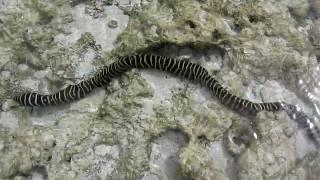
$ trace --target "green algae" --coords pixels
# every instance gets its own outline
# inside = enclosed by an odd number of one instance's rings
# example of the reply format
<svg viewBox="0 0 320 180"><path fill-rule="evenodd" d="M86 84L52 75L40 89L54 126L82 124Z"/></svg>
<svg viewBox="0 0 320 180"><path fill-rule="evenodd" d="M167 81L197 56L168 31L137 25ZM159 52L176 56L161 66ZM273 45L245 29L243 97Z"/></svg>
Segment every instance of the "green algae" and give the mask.
<svg viewBox="0 0 320 180"><path fill-rule="evenodd" d="M1 152L3 155L1 159L1 177L12 177L17 174L28 174L31 170L34 165L39 164L46 163L51 155L52 153L52 148L54 145L54 138L50 129L38 127L34 128L24 128L19 131L12 133L4 131L1 131L1 139L2 147ZM16 157L19 155L19 158Z"/></svg>
<svg viewBox="0 0 320 180"><path fill-rule="evenodd" d="M297 162L297 166L289 171L288 175L288 179L307 179L314 180L318 179L319 175L319 171L320 166L319 161L320 163L320 157L318 152L314 152L307 154L303 159Z"/></svg>
<svg viewBox="0 0 320 180"><path fill-rule="evenodd" d="M41 58L43 52L53 46L52 42L55 35L62 31L61 26L57 25L57 23L66 23L70 21L70 14L68 14L69 11L64 12L64 10L68 8L68 4L65 3L65 1L57 1L55 5L52 6L43 4L39 1L33 0L35 1L26 1L24 5L23 3L21 8L14 12L10 12L0 20L6 25L5 28L7 35L1 39L1 44L5 44L6 48L10 48L11 53L16 55L13 59L20 63L24 61L30 62L30 65L37 68L43 68L44 64L46 63L45 58ZM60 22L56 22L58 18ZM47 28L43 28L43 26L47 26ZM58 8L62 11L57 11ZM51 17L58 17L57 19ZM38 23L41 26L37 26Z"/></svg>
<svg viewBox="0 0 320 180"><path fill-rule="evenodd" d="M94 143L112 145L119 144L123 150L118 161L116 177L120 179L137 179L144 172L150 170L147 148L153 138L168 129L179 129L187 134L190 139L189 144L181 149L180 156L181 167L185 176L189 175L197 179L224 178L226 177L210 159L205 147L199 142L199 136L204 137L209 142L221 140L223 135L229 128L238 134L249 131L240 123L245 119L228 110L213 99L208 100L208 105L200 109L192 99L192 89L172 89L171 105L155 102L151 104L153 113L145 115L145 103L153 99L154 90L149 86L148 82L135 73L130 72L108 87L110 91L104 99L97 112L93 113L70 112L62 118L58 119L55 125L48 128L30 127L30 123L22 124L19 140L1 136L7 150L4 161L6 166L0 174L3 177L10 177L20 173L29 174L33 165L40 164L49 165L49 179L79 178L78 174L89 169L93 160L86 151L93 146L93 136L98 137ZM264 1L255 4L250 1L239 6L231 2L211 1L172 0L168 1L151 2L140 9L136 8L129 12L130 18L127 29L117 38L117 47L111 54L121 55L144 51L149 47L169 43L182 46L191 44L194 49L215 46L226 50L226 55L233 63L233 67L227 70L236 71L242 79L249 81L255 76L263 75L275 79L287 74L293 69L306 67L307 58L302 53L309 45L308 41L294 26L294 20L285 14L289 11L281 4L272 5ZM49 65L54 74L48 79L59 85L63 79L56 72L62 69L67 77L74 77L72 62L77 62L77 52L92 49L99 54L101 50L91 33L84 33L79 40L68 48L57 48L52 38L62 31L63 24L70 22L69 5L64 1L59 1L51 7L34 0L26 4L31 11L27 21L21 18L22 12L12 14L1 20L8 25L1 33L1 44L7 44L12 51L14 63L27 63L34 71L45 69ZM250 146L234 154L240 155L238 162L241 177L272 178L284 176L283 165L277 172L272 168L262 172L264 148L269 149L268 144L259 147L249 140ZM260 118L256 128L265 139L278 137L279 133L272 135L269 124L263 124L276 117ZM239 78L227 81L228 87L239 90L241 86ZM108 53L98 57L102 64L110 62ZM42 137L45 133L50 135L49 141L55 141L55 148ZM267 7L280 6L278 13L269 12ZM282 139L275 144L288 144L286 137L280 135ZM87 6L86 12L94 16L95 12L91 7ZM84 156L87 164L77 160L78 156ZM16 157L23 152L27 152L19 161ZM17 80L30 74L17 74ZM280 150L287 151L283 145ZM288 163L293 167L291 158ZM27 127L33 130L22 130ZM48 162L51 154L53 159ZM56 17L61 17L62 23ZM293 82L296 77L290 77ZM9 136L6 131L3 136ZM28 137L23 136L30 133Z"/></svg>
<svg viewBox="0 0 320 180"><path fill-rule="evenodd" d="M190 177L192 179L194 178L203 180L208 179L227 179L226 175L215 167L213 166L215 166L213 162L208 155L208 152L199 144L195 144L191 142L185 147L181 150L180 155L180 163L182 167L183 173L184 173L186 177ZM218 166L220 165L215 165Z"/></svg>
<svg viewBox="0 0 320 180"><path fill-rule="evenodd" d="M156 47L167 44L186 45L191 46L195 49L201 49L204 47L216 46L226 50L226 57L233 62L232 70L239 72L241 76L249 82L252 76L263 76L273 79L283 79L287 86L292 89L296 89L297 76L289 75L298 70L306 70L308 67L308 60L309 56L307 52L311 45L306 36L301 33L296 29L295 20L289 14L288 9L285 5L280 3L274 8L275 5L264 1L254 3L250 2L237 4L228 1L224 3L212 1L193 1L186 0L182 1L167 1L151 2L144 5L139 9L131 12L127 30L117 37L118 48L112 52L121 55L142 52L147 48L154 46Z"/></svg>
<svg viewBox="0 0 320 180"><path fill-rule="evenodd" d="M53 43L54 36L63 31L61 24L70 22L70 16L68 8L71 7L64 1L56 1L55 4L45 4L41 1L32 0L34 1L25 1L18 6L15 11L11 10L5 11L1 17L1 31L0 46L10 58L9 63L2 64L1 70L5 70L9 72L19 80L25 77L28 77L37 70L43 70L51 63L47 49L52 48L57 44ZM10 78L3 87L5 87L7 92L15 92L12 94L16 94L17 90L20 89L17 85L15 79ZM33 69L23 73L16 71L16 66L19 64L26 64ZM6 94L0 97L4 99L10 96Z"/></svg>
<svg viewBox="0 0 320 180"><path fill-rule="evenodd" d="M98 50L94 36L91 33L87 32L83 34L82 33L80 38L79 38L75 44L74 50L75 49L76 49L83 48L81 49L93 48L94 50Z"/></svg>
<svg viewBox="0 0 320 180"><path fill-rule="evenodd" d="M259 179L274 179L278 177L282 177L287 175L289 169L293 168L297 159L295 151L291 151L285 150L288 148L293 150L295 146L294 135L295 128L293 124L288 123L289 117L283 112L275 115L271 113L259 113L254 124L257 133L258 142L251 141L248 148L243 151L239 156L237 163L238 171L238 175L240 179L246 179L250 178Z"/></svg>
<svg viewBox="0 0 320 180"><path fill-rule="evenodd" d="M131 178L138 177L140 173L147 170L148 159L146 156L146 148L150 142L149 140L168 129L180 129L188 135L192 139L196 140L196 143L201 146L201 144L198 140L198 136L203 135L211 141L221 138L222 132L231 125L228 116L224 118L219 117L211 110L201 111L201 113L196 111L190 97L190 91L186 93L184 90L173 91L172 98L172 104L170 107L159 104L154 104L153 106L154 116L144 118L139 115L143 108L142 103L144 98L151 98L153 94L140 93L140 91L146 91L148 86L144 80L143 86L137 82L138 77L132 79L132 82L125 88L121 88L111 94L105 101L101 107L100 112L101 119L106 119L106 123L111 125L120 133L115 137L120 138L118 141L127 143L127 153L124 158L120 169L123 174L123 178ZM181 161L185 161L184 158L189 158L183 155ZM136 95L131 96L129 92L134 92ZM200 158L204 161L206 161L206 156ZM139 162L139 167L136 166L136 162ZM186 172L192 173L189 168ZM137 128L134 127L141 127L143 129Z"/></svg>

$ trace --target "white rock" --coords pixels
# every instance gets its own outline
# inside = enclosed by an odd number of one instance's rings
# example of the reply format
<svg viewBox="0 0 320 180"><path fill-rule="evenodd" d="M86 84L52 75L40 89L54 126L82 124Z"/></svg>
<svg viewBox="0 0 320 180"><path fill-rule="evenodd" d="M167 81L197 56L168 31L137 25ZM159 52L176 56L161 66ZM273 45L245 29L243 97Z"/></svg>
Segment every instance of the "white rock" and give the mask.
<svg viewBox="0 0 320 180"><path fill-rule="evenodd" d="M17 128L18 128L18 124L20 117L18 117L13 114L9 112L1 112L0 115L0 125L2 126L10 129L13 130Z"/></svg>
<svg viewBox="0 0 320 180"><path fill-rule="evenodd" d="M112 146L102 145L104 144L96 146L95 147L95 154L102 156L104 156L108 154L112 156L112 158L117 159L119 158L119 152L120 150L118 146L116 145Z"/></svg>
<svg viewBox="0 0 320 180"><path fill-rule="evenodd" d="M36 81L30 78L28 78L26 79L22 81L21 80L21 85L22 87L31 89L37 91L39 86L39 83L41 82L37 81Z"/></svg>
<svg viewBox="0 0 320 180"><path fill-rule="evenodd" d="M124 15L122 11L116 6L106 6L104 10L108 15L107 17L102 17L94 18L85 13L85 4L79 4L72 9L73 22L72 22L64 28L68 32L70 32L70 34L66 36L62 34L60 34L55 37L55 41L65 46L75 43L79 39L83 33L88 32L92 34L95 38L97 44L100 44L103 50L108 51L112 50L114 47L113 43L117 37L126 27L129 19L128 16ZM113 29L108 27L108 22L111 20L116 20L118 23L118 27Z"/></svg>
<svg viewBox="0 0 320 180"><path fill-rule="evenodd" d="M29 66L25 64L18 64L17 68L19 69L17 70L24 72L28 70L29 68Z"/></svg>
<svg viewBox="0 0 320 180"><path fill-rule="evenodd" d="M79 62L77 66L76 67L75 74L75 78L82 78L87 76L93 72L96 71L94 66L93 65L94 58L95 56L95 51L91 49L88 49L87 53L84 56L83 60Z"/></svg>
<svg viewBox="0 0 320 180"><path fill-rule="evenodd" d="M220 141L218 141L210 144L209 153L210 157L214 163L216 168L219 168L219 170L225 173L226 173L228 166L229 160L230 157L227 156L224 151L222 142Z"/></svg>
<svg viewBox="0 0 320 180"><path fill-rule="evenodd" d="M10 78L11 74L11 72L9 71L1 71L1 79L8 80Z"/></svg>

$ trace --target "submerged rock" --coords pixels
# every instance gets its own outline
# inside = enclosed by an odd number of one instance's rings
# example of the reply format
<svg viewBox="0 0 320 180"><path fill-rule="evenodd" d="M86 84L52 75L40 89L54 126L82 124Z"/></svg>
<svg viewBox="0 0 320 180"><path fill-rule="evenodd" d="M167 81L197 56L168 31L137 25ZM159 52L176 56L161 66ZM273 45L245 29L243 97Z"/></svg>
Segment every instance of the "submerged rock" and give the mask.
<svg viewBox="0 0 320 180"><path fill-rule="evenodd" d="M37 108L14 107L5 105L0 114L0 177L20 179L27 177L39 177L53 179L182 179L190 178L201 179L271 179L302 177L309 179L320 176L317 173L319 158L313 146L284 112L270 113L261 112L255 117L248 117L237 114L220 104L210 91L193 83L165 73L148 70L133 70L114 80L104 89L97 90L82 100L69 104L55 107ZM299 1L261 1L253 3L244 1L196 1L192 0L124 1L73 1L61 0L53 2L35 0L33 1L2 1L6 6L0 4L0 9L3 13L0 17L0 75L0 104L19 92L29 90L45 93L50 93L91 76L105 65L111 62L119 55L135 53L152 53L186 59L202 65L233 93L256 102L283 101L293 103L300 102L304 110L308 109L301 99L301 84L297 83L303 73L316 68L316 64L310 60L311 47L317 45L317 23L308 36L297 27L297 19L304 19L307 15L308 1L300 1L304 7L300 9ZM313 81L310 86L315 86Z"/></svg>

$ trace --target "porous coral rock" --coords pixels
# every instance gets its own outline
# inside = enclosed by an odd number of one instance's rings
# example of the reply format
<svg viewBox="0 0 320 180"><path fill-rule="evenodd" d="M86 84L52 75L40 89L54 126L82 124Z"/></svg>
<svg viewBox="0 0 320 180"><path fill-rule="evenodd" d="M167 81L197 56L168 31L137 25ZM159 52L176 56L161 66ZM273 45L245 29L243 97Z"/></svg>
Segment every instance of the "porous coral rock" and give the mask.
<svg viewBox="0 0 320 180"><path fill-rule="evenodd" d="M71 1L61 0L53 2L34 0L30 1L10 1L6 9L0 5L1 11L0 32L1 72L5 74L10 72L10 78L0 77L1 88L0 95L1 102L17 91L24 91L22 84L32 82L35 86L25 86L35 91L53 92L64 86L67 80L78 82L89 72L88 76L100 67L113 61L108 57L143 52L151 52L173 56L179 55L188 57L204 66L234 93L254 101L268 101L273 100L268 89L260 90L258 86L271 79L287 85L275 87L295 91L299 75L308 69L310 45L315 45L317 41L310 43L306 34L300 31L288 7L295 8L297 17L304 18L307 5L301 11L288 1L247 1L193 0L115 1L113 7L109 1ZM21 180L21 173L30 176L34 168L40 165L47 166L49 179L111 178L116 179L137 179L153 173L155 169L150 166L149 148L155 138L169 129L178 129L190 139L186 145L176 149L182 172L181 177L191 176L198 179L232 179L232 175L216 163L212 157L220 157L219 162L226 162L229 156L221 156L221 151L214 151L216 142L222 142L235 162L233 168L238 170L233 173L244 179L279 178L292 177L287 168L300 172L299 177L313 177L305 168L305 164L295 168L297 159L310 156L309 152L295 154L296 141L295 137L296 129L284 113L259 113L256 119L240 116L220 104L207 89L164 73L135 70L114 81L104 90L98 90L84 99L69 105L39 109L16 108L1 114L1 127L0 150L1 164L0 178L14 177ZM109 29L107 23L112 19L117 20L119 26L114 29ZM28 66L28 71L15 71L16 67L24 65ZM223 135L233 138L234 144L229 146ZM315 174L318 166L314 166L312 173ZM252 130L250 120L255 120ZM5 124L11 120L16 124ZM306 164L312 160L305 158ZM313 158L315 163L319 158ZM285 96L293 99L297 97ZM259 141L254 140L257 135Z"/></svg>

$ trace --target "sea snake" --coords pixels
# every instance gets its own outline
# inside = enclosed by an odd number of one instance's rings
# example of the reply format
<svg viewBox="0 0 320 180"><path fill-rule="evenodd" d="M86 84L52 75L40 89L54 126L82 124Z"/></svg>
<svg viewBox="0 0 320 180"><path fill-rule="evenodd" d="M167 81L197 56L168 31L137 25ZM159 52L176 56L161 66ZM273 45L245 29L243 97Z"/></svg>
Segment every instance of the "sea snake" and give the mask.
<svg viewBox="0 0 320 180"><path fill-rule="evenodd" d="M293 105L280 102L256 103L236 96L232 94L225 88L203 67L195 63L190 62L186 60L170 58L171 57L143 54L123 56L103 69L94 76L75 85L71 85L53 94L45 95L33 92L28 92L14 97L13 99L21 105L24 106L47 106L68 103L82 98L89 94L93 89L107 85L111 80L134 68L143 69L154 69L167 72L199 83L212 91L213 95L217 97L221 102L223 104L236 112L254 115L258 112L265 111L275 112L281 110L285 110L289 115L291 117L298 113L301 118L299 119L298 123L301 122L308 129L307 131L310 137L315 137L320 143L320 132L313 129L318 126L313 126L309 123L311 122L304 113L296 110Z"/></svg>

